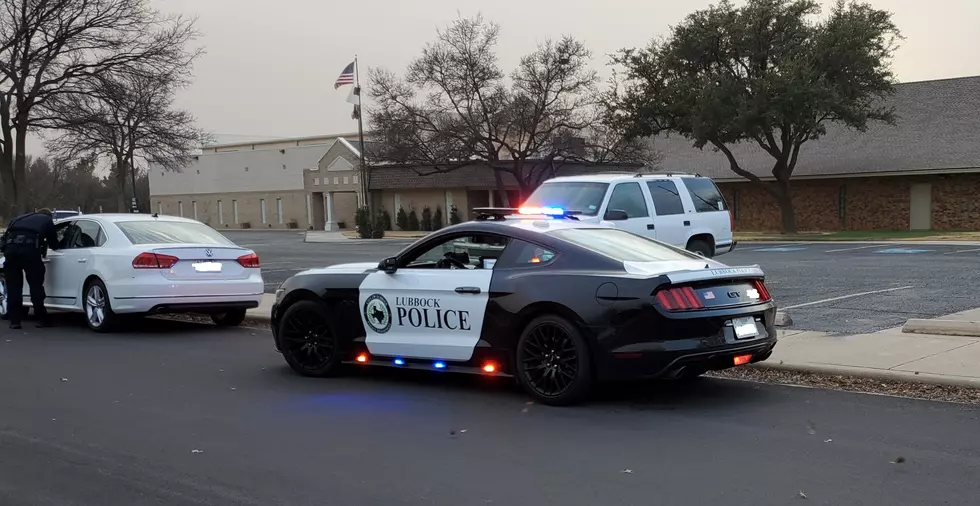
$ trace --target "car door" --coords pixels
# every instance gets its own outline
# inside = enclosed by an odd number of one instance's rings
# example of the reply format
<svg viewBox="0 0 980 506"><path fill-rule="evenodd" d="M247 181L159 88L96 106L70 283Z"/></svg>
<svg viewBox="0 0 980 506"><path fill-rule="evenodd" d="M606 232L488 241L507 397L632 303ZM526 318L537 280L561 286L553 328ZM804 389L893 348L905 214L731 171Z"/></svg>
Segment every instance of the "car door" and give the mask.
<svg viewBox="0 0 980 506"><path fill-rule="evenodd" d="M668 178L648 180L647 185L655 210L657 223L656 239L663 242L682 248L686 247L691 228L690 216L686 215L684 203L674 181Z"/></svg>
<svg viewBox="0 0 980 506"><path fill-rule="evenodd" d="M618 182L611 191L603 212L603 220L612 224L617 228L647 237L655 238L656 228L654 220L650 213L645 192L641 185L637 182ZM625 212L625 218L613 216L613 211Z"/></svg>
<svg viewBox="0 0 980 506"><path fill-rule="evenodd" d="M78 219L72 221L72 231L63 249L56 253L60 254L57 275L52 277L53 285L53 293L60 299L68 300L73 305L80 305L81 285L91 271L92 255L105 241L105 235L97 221L85 219Z"/></svg>
<svg viewBox="0 0 980 506"><path fill-rule="evenodd" d="M360 286L359 307L366 334L365 344L371 354L391 357L459 361L470 360L481 335L494 264L506 245L507 239L498 235L470 233L439 237L422 244L400 256L393 272L379 271L369 274Z"/></svg>
<svg viewBox="0 0 980 506"><path fill-rule="evenodd" d="M67 266L63 261L62 251L66 248L75 230L72 226L72 221L56 223L55 230L59 242L57 251L49 246L44 262L45 268L44 286L46 297L46 304L59 306L72 305L72 297L66 298L58 292L57 285L59 281L58 277L72 271L71 266ZM24 291L25 305L30 299L30 290L25 278Z"/></svg>

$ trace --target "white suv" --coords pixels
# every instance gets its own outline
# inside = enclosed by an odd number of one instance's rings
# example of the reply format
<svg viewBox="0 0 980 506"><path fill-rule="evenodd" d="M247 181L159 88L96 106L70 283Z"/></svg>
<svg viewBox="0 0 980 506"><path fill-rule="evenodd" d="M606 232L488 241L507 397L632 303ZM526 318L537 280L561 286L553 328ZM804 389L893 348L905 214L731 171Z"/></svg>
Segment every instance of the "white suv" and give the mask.
<svg viewBox="0 0 980 506"><path fill-rule="evenodd" d="M733 239L733 218L719 189L710 178L694 175L674 173L607 173L590 175L559 177L547 180L532 193L522 205L532 207L554 207L579 213L577 217L582 221L602 223L698 253L706 257L715 256L732 251L737 243Z"/></svg>

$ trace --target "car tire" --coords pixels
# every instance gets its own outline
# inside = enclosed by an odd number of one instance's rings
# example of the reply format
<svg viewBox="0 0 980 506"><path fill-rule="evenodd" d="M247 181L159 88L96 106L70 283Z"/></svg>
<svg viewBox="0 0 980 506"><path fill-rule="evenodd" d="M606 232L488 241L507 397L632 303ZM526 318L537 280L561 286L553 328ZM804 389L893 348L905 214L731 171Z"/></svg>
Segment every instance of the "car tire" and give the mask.
<svg viewBox="0 0 980 506"><path fill-rule="evenodd" d="M711 258L713 255L712 247L706 241L699 239L695 239L688 242L686 249L691 252L699 255L706 258Z"/></svg>
<svg viewBox="0 0 980 506"><path fill-rule="evenodd" d="M332 375L340 368L342 355L339 340L330 322L326 305L320 302L308 300L302 300L291 305L286 309L279 323L277 335L279 348L288 365L299 374L311 377L327 377Z"/></svg>
<svg viewBox="0 0 980 506"><path fill-rule="evenodd" d="M583 402L591 392L594 384L590 351L582 334L578 327L566 319L556 315L545 315L536 318L529 323L522 333L517 345L515 365L515 374L522 388L539 403L555 406L567 406Z"/></svg>
<svg viewBox="0 0 980 506"><path fill-rule="evenodd" d="M83 313L87 325L91 330L101 333L113 332L117 327L120 320L118 316L112 311L107 289L101 280L95 279L86 284L83 293L82 305Z"/></svg>
<svg viewBox="0 0 980 506"><path fill-rule="evenodd" d="M232 327L241 325L245 320L247 312L245 309L236 309L223 313L211 314L210 316L212 320L216 325L221 326Z"/></svg>
<svg viewBox="0 0 980 506"><path fill-rule="evenodd" d="M9 307L8 294L5 276L0 272L0 320L9 320L9 314L8 316Z"/></svg>

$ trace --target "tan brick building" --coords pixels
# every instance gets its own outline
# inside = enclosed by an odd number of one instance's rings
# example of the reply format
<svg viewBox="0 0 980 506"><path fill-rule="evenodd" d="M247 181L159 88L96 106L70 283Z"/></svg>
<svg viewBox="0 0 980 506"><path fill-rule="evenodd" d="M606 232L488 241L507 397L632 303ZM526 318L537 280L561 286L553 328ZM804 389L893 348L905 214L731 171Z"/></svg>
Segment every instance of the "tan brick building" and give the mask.
<svg viewBox="0 0 980 506"><path fill-rule="evenodd" d="M872 124L865 133L830 125L826 137L804 144L792 182L799 230L902 229L980 229L980 76L901 84L890 99L898 115L897 125ZM199 219L218 229L261 228L337 229L354 227L354 214L361 199L357 135L341 135L217 145L204 150L191 166L178 173L150 172L150 191L154 211ZM473 207L497 205L493 172L478 164L438 175L423 167L375 166L369 156L371 196L375 205L388 211L394 221L397 210L442 209L444 225L449 219L449 210L455 205L464 221ZM698 173L713 178L722 189L735 216L738 231L779 230L780 214L774 200L759 186L731 173L726 156L709 150L696 150L683 137L654 138L654 148L664 156L658 170ZM772 159L755 145L741 144L733 149L742 167L771 182ZM638 167L565 165L559 172L563 175L614 170L638 170ZM513 204L517 199L516 185L510 184L508 193Z"/></svg>

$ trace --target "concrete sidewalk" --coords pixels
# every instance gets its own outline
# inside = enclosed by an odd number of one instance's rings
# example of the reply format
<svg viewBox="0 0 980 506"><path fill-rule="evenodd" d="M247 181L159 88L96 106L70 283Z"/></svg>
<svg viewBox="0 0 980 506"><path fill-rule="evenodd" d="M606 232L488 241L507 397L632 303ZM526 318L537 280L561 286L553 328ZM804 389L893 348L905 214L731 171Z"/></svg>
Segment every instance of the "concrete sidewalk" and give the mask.
<svg viewBox="0 0 980 506"><path fill-rule="evenodd" d="M751 366L755 367L839 375L973 387L980 388L980 337L923 334L903 332L902 326L874 333L841 336L818 332L778 329L780 340L771 357L765 362ZM253 321L269 322L274 295L266 294L260 307L248 311L248 318ZM941 321L954 321L958 318L980 319L980 309L943 317Z"/></svg>

